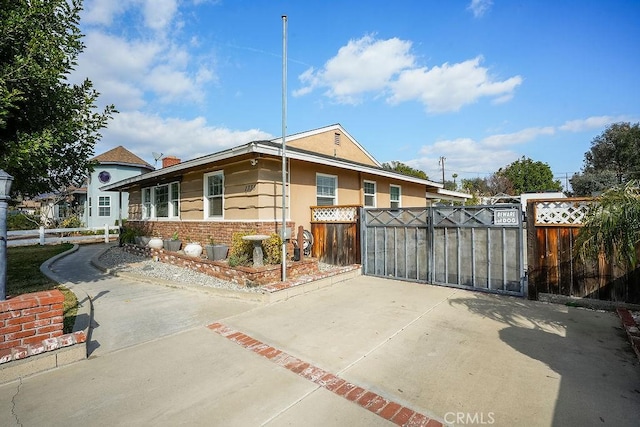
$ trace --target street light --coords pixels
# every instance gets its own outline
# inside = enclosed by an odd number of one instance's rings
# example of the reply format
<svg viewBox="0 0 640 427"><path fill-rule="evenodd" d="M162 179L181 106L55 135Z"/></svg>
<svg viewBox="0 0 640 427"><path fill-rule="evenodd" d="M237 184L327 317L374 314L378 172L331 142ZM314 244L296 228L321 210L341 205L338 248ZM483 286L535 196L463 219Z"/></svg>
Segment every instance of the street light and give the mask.
<svg viewBox="0 0 640 427"><path fill-rule="evenodd" d="M3 170L0 168L0 301L4 301L6 298L6 287L7 265L7 210L8 202L10 199L10 190L14 178Z"/></svg>

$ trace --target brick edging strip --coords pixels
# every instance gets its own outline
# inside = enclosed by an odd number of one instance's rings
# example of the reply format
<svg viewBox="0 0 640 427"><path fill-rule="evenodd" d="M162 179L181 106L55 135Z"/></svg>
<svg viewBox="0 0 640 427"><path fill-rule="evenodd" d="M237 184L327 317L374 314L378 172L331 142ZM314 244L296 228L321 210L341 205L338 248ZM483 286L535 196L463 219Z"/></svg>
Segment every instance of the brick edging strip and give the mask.
<svg viewBox="0 0 640 427"><path fill-rule="evenodd" d="M640 362L640 328L627 308L617 308L616 311L621 320L630 342L633 349L637 356Z"/></svg>
<svg viewBox="0 0 640 427"><path fill-rule="evenodd" d="M214 323L206 326L220 335L290 371L352 402L397 425L412 427L435 427L444 426L441 422L430 418L398 403L387 399L373 392L346 381L340 377L262 342L220 323Z"/></svg>

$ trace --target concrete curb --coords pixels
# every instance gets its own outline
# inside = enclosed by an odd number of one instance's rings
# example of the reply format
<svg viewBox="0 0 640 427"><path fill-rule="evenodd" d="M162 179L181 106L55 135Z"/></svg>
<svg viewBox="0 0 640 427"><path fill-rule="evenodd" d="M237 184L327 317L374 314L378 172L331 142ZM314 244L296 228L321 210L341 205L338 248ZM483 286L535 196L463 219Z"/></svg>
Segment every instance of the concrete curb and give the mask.
<svg viewBox="0 0 640 427"><path fill-rule="evenodd" d="M281 301L339 283L361 275L361 268L357 267L344 269L345 271L338 273L318 274L313 279L302 282L294 280L289 282L280 283L276 286L270 285L259 292L246 292L178 283L156 278L152 278L121 271L106 266L99 261L100 256L105 252L102 252L93 256L90 262L93 266L107 274L132 280L173 288L201 292L220 297L231 298L262 303L270 303Z"/></svg>
<svg viewBox="0 0 640 427"><path fill-rule="evenodd" d="M616 311L621 320L633 350L640 361L640 325L638 325L631 314L628 309L624 308L618 308Z"/></svg>
<svg viewBox="0 0 640 427"><path fill-rule="evenodd" d="M78 301L78 308L72 333L67 335L75 337L85 336L85 340L65 347L5 363L0 366L0 384L11 382L21 378L73 363L87 358L87 347L90 340L90 327L93 317L93 308L91 300L85 291L72 283L63 280L50 269L51 265L61 258L78 250L77 243L72 249L57 255L44 262L40 267L40 271L52 280L69 289L75 294Z"/></svg>

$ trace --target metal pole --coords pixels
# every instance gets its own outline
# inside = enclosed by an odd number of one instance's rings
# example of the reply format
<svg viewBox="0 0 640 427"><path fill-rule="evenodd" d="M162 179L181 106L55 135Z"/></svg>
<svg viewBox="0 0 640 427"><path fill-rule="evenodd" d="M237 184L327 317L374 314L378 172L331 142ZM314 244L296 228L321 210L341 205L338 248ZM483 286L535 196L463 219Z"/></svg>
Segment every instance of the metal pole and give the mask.
<svg viewBox="0 0 640 427"><path fill-rule="evenodd" d="M0 169L0 301L6 300L7 262L7 214L8 202L10 199L10 190L12 182L14 178L3 170Z"/></svg>
<svg viewBox="0 0 640 427"><path fill-rule="evenodd" d="M6 291L7 269L7 225L6 227L7 219L7 210L8 204L6 199L4 196L0 196L0 301L6 300Z"/></svg>
<svg viewBox="0 0 640 427"><path fill-rule="evenodd" d="M282 281L286 281L286 242L285 238L286 222L286 129L287 79L287 44L286 40L287 36L287 16L282 14L283 30L283 49L282 72L282 224L281 228L282 248Z"/></svg>

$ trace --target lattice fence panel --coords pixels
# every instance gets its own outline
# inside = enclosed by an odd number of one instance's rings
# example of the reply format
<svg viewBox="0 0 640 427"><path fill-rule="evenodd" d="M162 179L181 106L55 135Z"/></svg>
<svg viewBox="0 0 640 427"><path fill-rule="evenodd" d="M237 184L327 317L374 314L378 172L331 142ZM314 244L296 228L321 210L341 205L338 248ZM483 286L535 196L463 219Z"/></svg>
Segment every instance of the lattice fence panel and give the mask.
<svg viewBox="0 0 640 427"><path fill-rule="evenodd" d="M556 225L582 226L585 215L589 209L590 201L568 201L557 200L553 201L543 201L535 202L535 226Z"/></svg>
<svg viewBox="0 0 640 427"><path fill-rule="evenodd" d="M326 207L312 207L312 221L319 222L356 222L358 215L357 216L358 207L354 206L330 206Z"/></svg>

